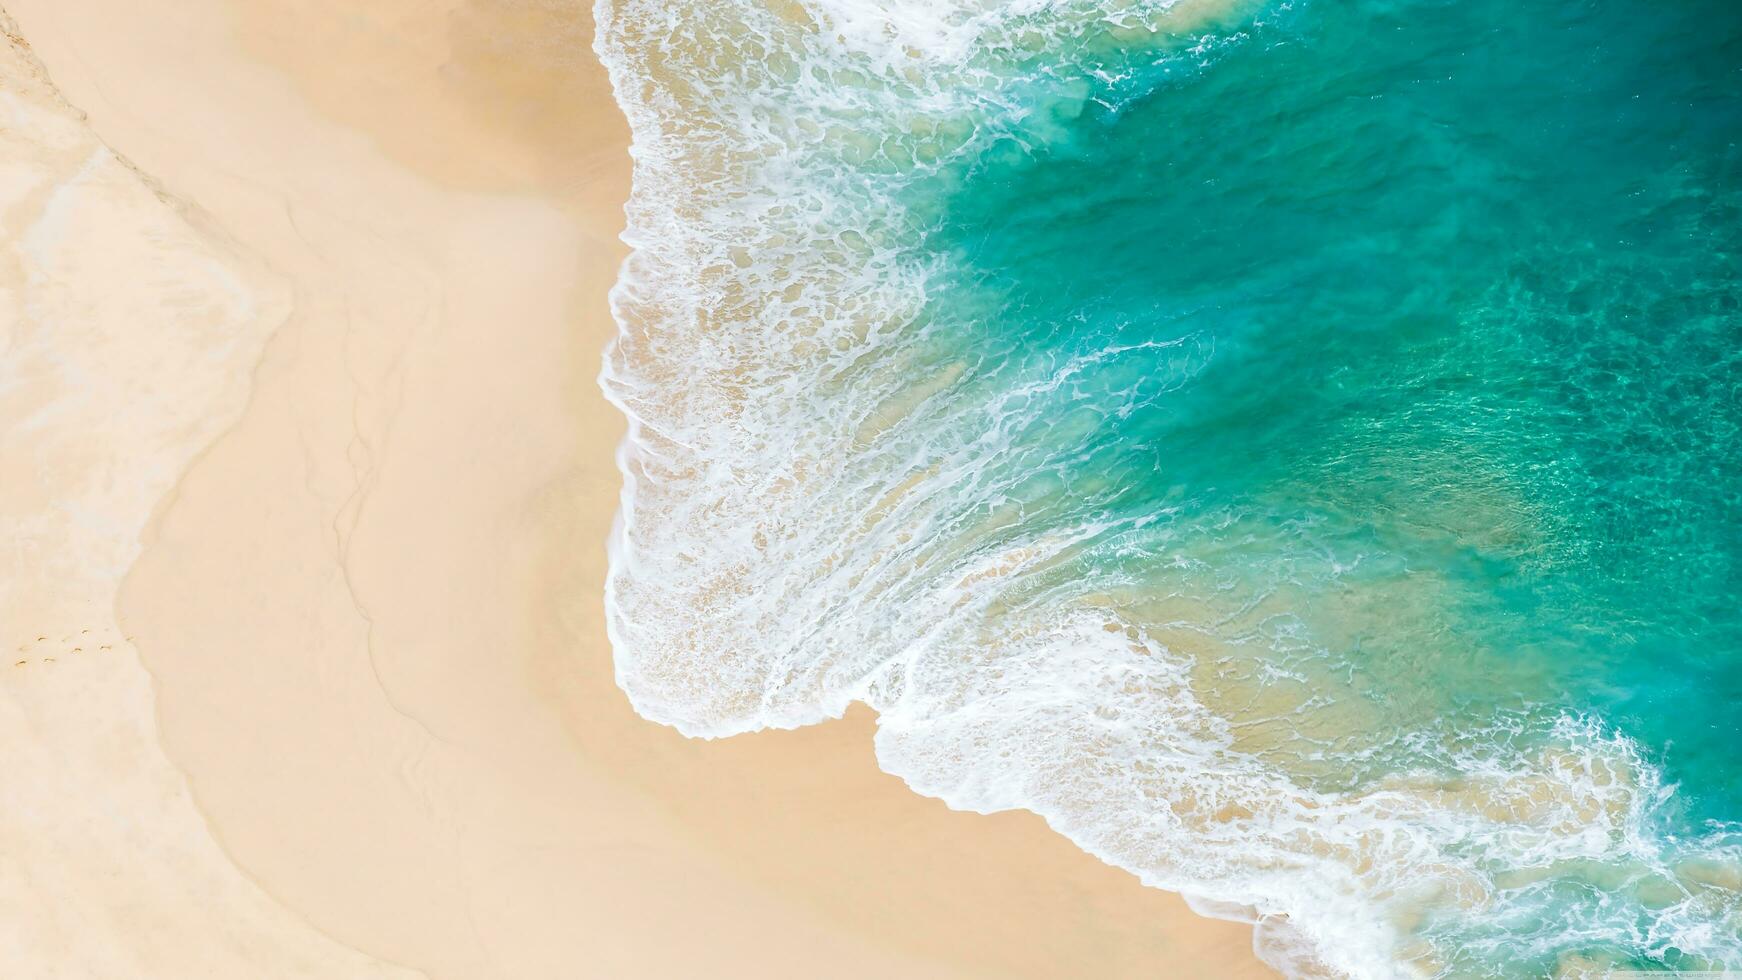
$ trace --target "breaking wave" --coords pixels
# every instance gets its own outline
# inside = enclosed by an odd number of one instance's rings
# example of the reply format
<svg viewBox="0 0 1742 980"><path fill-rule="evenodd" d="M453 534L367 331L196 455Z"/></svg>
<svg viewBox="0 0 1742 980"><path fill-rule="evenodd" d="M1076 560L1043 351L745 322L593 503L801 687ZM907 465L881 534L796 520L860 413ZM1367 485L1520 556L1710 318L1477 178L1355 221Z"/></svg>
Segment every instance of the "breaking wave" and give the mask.
<svg viewBox="0 0 1742 980"><path fill-rule="evenodd" d="M1432 575L1361 578L1388 557L1378 545L1354 557L1315 527L1198 495L1190 482L1147 471L1108 446L1165 442L1166 430L1133 422L1165 413L1217 363L1225 337L1180 315L1053 345L1000 330L1010 295L944 227L961 200L1047 156L1098 153L1078 122L1088 113L1115 116L1175 79L1215 74L1226 51L1265 45L1268 9L1218 2L1131 0L733 0L707 3L599 0L596 43L633 129L635 176L625 239L632 249L611 299L620 330L600 380L631 427L619 457L625 482L606 595L619 682L641 714L702 738L819 723L862 701L877 711L879 763L918 791L965 810L1031 809L1091 854L1189 898L1202 913L1255 921L1261 955L1290 976L1509 976L1546 967L1569 975L1635 959L1687 968L1742 963L1742 828L1713 821L1691 837L1666 831L1676 791L1651 752L1597 716L1530 697L1475 715L1455 715L1438 696L1365 698L1350 693L1346 637L1381 632L1411 612L1457 601L1456 586ZM1372 603L1345 597L1362 588L1387 590Z"/></svg>

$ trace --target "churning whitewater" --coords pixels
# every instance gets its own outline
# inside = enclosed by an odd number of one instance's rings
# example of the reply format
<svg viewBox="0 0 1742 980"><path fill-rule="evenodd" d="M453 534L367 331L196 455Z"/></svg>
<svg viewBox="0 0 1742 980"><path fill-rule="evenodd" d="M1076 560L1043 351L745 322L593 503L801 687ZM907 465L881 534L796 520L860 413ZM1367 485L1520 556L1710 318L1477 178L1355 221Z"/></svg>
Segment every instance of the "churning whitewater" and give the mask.
<svg viewBox="0 0 1742 980"><path fill-rule="evenodd" d="M1735 148L1739 15L1715 3L1662 12L1640 3L1387 0L1291 5L1223 0L728 0L598 0L596 44L634 131L635 180L603 388L630 420L606 601L620 684L644 716L706 738L836 718L857 700L878 711L880 765L958 809L1032 809L1084 849L1216 914L1255 921L1262 955L1290 976L1573 976L1614 965L1683 970L1742 966L1742 792L1735 760L1742 633L1734 606L1742 477L1741 158Z"/></svg>

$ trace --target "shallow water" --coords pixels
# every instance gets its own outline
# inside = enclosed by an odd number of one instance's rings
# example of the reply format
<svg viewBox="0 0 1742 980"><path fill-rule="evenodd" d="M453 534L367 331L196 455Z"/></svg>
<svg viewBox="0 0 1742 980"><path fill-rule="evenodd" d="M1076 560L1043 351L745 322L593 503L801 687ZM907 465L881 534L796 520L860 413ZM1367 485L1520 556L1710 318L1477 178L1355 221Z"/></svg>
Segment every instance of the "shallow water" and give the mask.
<svg viewBox="0 0 1742 980"><path fill-rule="evenodd" d="M880 711L879 759L917 788L966 808L1033 808L1087 849L1156 883L1255 918L1270 958L1292 974L1526 976L1607 963L1690 969L1742 964L1742 613L1736 606L1742 536L1742 8L1716 3L1364 0L1342 4L713 4L684 10L605 0L599 42L636 132L637 181L606 388L631 417L624 530L614 544L610 599L620 681L644 714L705 736L819 721L862 699Z"/></svg>

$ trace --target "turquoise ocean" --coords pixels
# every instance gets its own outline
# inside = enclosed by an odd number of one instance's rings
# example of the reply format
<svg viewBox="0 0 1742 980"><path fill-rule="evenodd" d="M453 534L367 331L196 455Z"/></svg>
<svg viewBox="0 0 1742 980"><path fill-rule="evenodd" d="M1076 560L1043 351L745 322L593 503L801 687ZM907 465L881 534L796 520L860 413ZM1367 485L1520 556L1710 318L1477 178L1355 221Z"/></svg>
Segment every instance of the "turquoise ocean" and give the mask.
<svg viewBox="0 0 1742 980"><path fill-rule="evenodd" d="M636 175L604 388L631 420L607 598L619 681L642 714L702 737L820 722L864 701L879 713L878 760L917 790L968 810L1032 809L1084 849L1217 915L1255 921L1261 955L1291 977L1537 977L1742 968L1742 3L1708 0L1010 0L599 0L597 44L634 131Z"/></svg>

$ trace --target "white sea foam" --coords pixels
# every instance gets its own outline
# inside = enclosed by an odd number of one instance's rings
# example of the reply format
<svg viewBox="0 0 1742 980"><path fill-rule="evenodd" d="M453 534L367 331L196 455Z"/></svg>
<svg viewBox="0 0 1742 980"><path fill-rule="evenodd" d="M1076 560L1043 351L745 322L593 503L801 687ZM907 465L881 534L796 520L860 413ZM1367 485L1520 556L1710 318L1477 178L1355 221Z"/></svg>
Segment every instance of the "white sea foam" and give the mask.
<svg viewBox="0 0 1742 980"><path fill-rule="evenodd" d="M969 810L1033 809L1086 850L1216 914L1250 916L1265 957L1291 975L1429 976L1444 969L1444 937L1476 943L1460 921L1492 921L1494 942L1555 944L1583 930L1598 944L1617 918L1542 922L1556 882L1584 863L1611 869L1618 902L1638 904L1645 945L1737 961L1742 905L1725 879L1742 861L1734 836L1672 853L1649 827L1667 789L1633 745L1586 718L1441 742L1422 734L1424 767L1354 791L1316 789L1249 744L1248 721L1212 710L1189 629L1157 634L1110 595L1126 584L1114 570L1090 582L1071 571L1088 550L1168 527L1167 511L1136 520L1093 516L1045 529L1035 519L1065 493L1091 498L1106 488L1046 485L1052 462L1033 449L1032 425L1068 442L1072 385L1089 361L1066 359L1009 388L976 383L996 365L964 362L931 302L949 275L948 260L921 249L926 223L902 191L1000 140L1033 144L1091 95L1084 78L1106 66L1075 58L1099 45L1144 45L1184 26L1170 2L831 0L699 3L599 0L597 45L634 132L635 182L624 239L634 248L611 299L621 329L600 381L630 422L620 461L625 483L606 594L619 683L643 715L703 738L824 721L861 700L879 711L878 759L917 790ZM1144 377L1190 376L1199 340L1109 346L1086 359L1146 358ZM1166 561L1204 565L1180 547ZM1166 380L1130 397L1161 398Z"/></svg>

